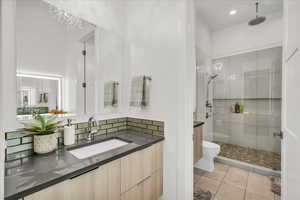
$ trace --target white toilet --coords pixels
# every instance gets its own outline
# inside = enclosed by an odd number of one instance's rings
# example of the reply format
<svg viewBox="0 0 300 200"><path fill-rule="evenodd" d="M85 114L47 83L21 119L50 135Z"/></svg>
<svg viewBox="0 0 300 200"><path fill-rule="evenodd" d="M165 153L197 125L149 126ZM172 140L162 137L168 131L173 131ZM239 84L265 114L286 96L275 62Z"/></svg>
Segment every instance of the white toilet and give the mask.
<svg viewBox="0 0 300 200"><path fill-rule="evenodd" d="M214 158L219 154L220 150L220 145L211 142L205 141L203 141L203 156L197 164L197 167L203 170L211 172L214 170Z"/></svg>

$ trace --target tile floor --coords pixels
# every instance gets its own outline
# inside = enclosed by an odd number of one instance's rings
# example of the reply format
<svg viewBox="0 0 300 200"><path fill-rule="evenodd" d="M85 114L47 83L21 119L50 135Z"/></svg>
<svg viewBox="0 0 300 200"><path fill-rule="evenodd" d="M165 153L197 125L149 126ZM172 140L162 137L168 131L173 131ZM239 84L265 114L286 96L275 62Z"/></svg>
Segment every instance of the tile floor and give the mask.
<svg viewBox="0 0 300 200"><path fill-rule="evenodd" d="M280 200L280 196L275 195L271 190L271 181L269 177L260 175L258 174L241 169L218 163L215 163L215 171L210 173L194 168L194 190L200 189L204 191L211 191L213 198L210 200Z"/></svg>

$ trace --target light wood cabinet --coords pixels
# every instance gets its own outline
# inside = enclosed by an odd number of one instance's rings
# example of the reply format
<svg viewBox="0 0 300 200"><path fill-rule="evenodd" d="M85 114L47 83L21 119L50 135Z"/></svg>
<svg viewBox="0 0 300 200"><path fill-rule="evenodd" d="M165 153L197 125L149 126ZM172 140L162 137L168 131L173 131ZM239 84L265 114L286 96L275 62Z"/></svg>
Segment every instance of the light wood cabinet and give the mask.
<svg viewBox="0 0 300 200"><path fill-rule="evenodd" d="M143 191L142 184L137 184L139 185L136 185L128 191L122 194L121 199L122 200L141 200L143 199L143 195L142 193Z"/></svg>
<svg viewBox="0 0 300 200"><path fill-rule="evenodd" d="M117 160L100 167L100 168L94 171L92 175L93 177L93 191L94 196L93 199L96 200L120 200L121 188L120 186L121 178L120 160Z"/></svg>
<svg viewBox="0 0 300 200"><path fill-rule="evenodd" d="M70 200L84 200L82 199L88 200L92 200L93 198L93 194L94 190L93 185L93 173L91 172L84 174L70 180L68 185L70 186L68 188L70 192ZM54 200L59 200L57 199L56 199Z"/></svg>
<svg viewBox="0 0 300 200"><path fill-rule="evenodd" d="M162 169L161 169L155 172L150 176L145 179L141 182L134 186L134 187L127 191L122 194L121 200L157 200L162 196L163 192L163 184Z"/></svg>
<svg viewBox="0 0 300 200"><path fill-rule="evenodd" d="M155 198L156 194L155 189L155 176L153 175L144 180L144 182L142 184L142 192L143 196L142 200L158 200L156 199Z"/></svg>
<svg viewBox="0 0 300 200"><path fill-rule="evenodd" d="M158 169L154 175L155 186L154 190L155 198L156 200L160 197L162 196L163 192L163 169L159 169L159 171Z"/></svg>
<svg viewBox="0 0 300 200"><path fill-rule="evenodd" d="M142 151L143 165L143 179L145 179L152 175L152 174L155 170L155 164L154 166L155 156L155 147L154 145L147 148Z"/></svg>
<svg viewBox="0 0 300 200"><path fill-rule="evenodd" d="M135 152L115 161L113 161L73 178L52 186L28 196L23 199L28 200L105 200L158 200L163 192L163 144L160 142L140 151Z"/></svg>
<svg viewBox="0 0 300 200"><path fill-rule="evenodd" d="M194 163L198 162L202 157L203 155L203 149L202 145L203 139L202 126L199 126L194 128L193 140L194 158Z"/></svg>
<svg viewBox="0 0 300 200"><path fill-rule="evenodd" d="M162 142L160 142L145 149L134 153L122 158L121 161L121 193L123 193L129 190L137 184L139 183L150 176L156 171L163 168L163 146Z"/></svg>
<svg viewBox="0 0 300 200"><path fill-rule="evenodd" d="M133 153L121 158L121 193L125 192L129 190L137 184L143 180L144 173L143 170L143 151L139 151L134 153Z"/></svg>
<svg viewBox="0 0 300 200"><path fill-rule="evenodd" d="M149 177L142 182L142 192L143 196L142 200L157 200L162 196L163 192L163 182L162 169L158 170Z"/></svg>
<svg viewBox="0 0 300 200"><path fill-rule="evenodd" d="M109 191L108 178L107 170L106 166L99 166L101 167L93 172L92 171L93 178L93 182L92 180L93 186L94 195L93 199L96 200L108 199L108 189Z"/></svg>
<svg viewBox="0 0 300 200"><path fill-rule="evenodd" d="M65 181L61 183L59 183L57 184L40 191L33 194L25 197L24 200L63 200L68 200L70 199L69 186L69 181Z"/></svg>
<svg viewBox="0 0 300 200"><path fill-rule="evenodd" d="M108 189L108 200L120 200L121 192L121 160L119 160L114 162L113 162L106 165L107 166L108 176L109 176L108 183L109 188Z"/></svg>
<svg viewBox="0 0 300 200"><path fill-rule="evenodd" d="M163 168L163 142L161 142L153 145L154 151L154 159L153 163L154 167L154 171L158 170Z"/></svg>

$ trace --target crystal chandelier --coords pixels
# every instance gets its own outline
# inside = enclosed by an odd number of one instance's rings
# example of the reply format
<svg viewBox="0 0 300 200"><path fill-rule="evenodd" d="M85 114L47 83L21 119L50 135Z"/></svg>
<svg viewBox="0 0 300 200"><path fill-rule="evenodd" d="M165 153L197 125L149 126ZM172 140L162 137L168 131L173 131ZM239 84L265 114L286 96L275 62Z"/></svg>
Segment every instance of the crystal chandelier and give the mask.
<svg viewBox="0 0 300 200"><path fill-rule="evenodd" d="M54 6L50 4L49 5L49 12L56 18L58 22L62 24L66 24L68 26L72 28L80 28L80 29L84 28L85 25L88 24L88 23L80 18L73 15L60 8Z"/></svg>

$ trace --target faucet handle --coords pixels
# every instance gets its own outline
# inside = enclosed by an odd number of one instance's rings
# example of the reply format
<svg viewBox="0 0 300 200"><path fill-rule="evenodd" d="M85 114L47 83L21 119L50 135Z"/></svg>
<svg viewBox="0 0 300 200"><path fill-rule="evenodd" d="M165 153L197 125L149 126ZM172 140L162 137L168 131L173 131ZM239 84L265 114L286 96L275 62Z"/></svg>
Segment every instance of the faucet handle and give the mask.
<svg viewBox="0 0 300 200"><path fill-rule="evenodd" d="M72 121L75 121L75 119L68 118L67 121L67 126L71 126L72 125Z"/></svg>

